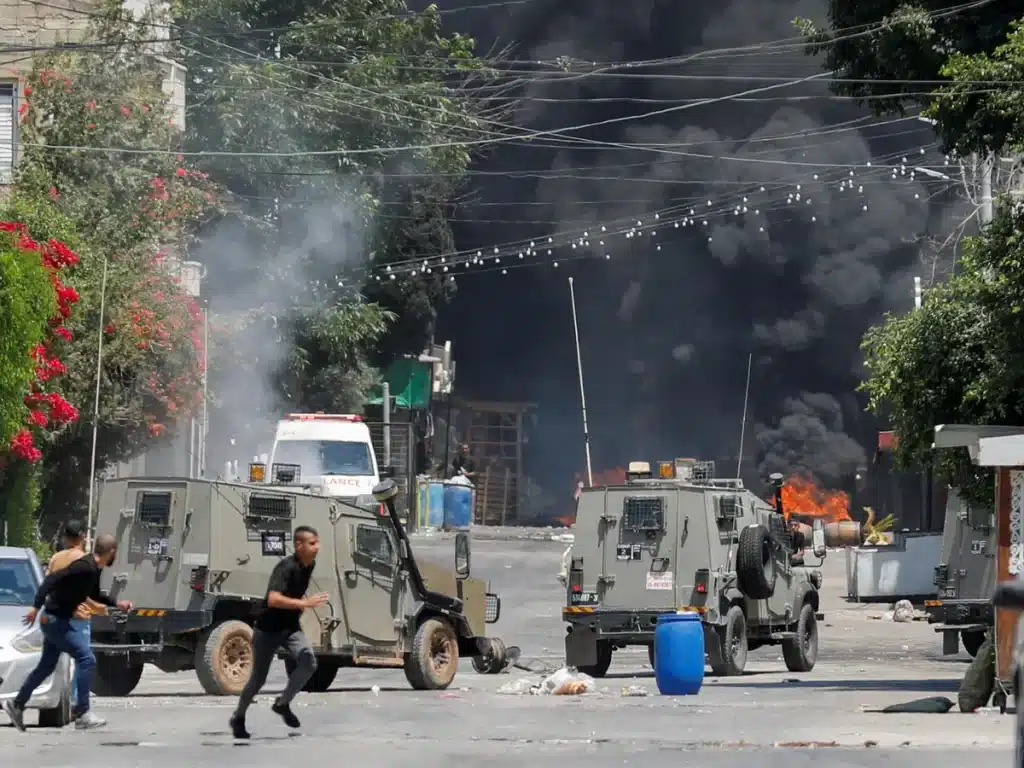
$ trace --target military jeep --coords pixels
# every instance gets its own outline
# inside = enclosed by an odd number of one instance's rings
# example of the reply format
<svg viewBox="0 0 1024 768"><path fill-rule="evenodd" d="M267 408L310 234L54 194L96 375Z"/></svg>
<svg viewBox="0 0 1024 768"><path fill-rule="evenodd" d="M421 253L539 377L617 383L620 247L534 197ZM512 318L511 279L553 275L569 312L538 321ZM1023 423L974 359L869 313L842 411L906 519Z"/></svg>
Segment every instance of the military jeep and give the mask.
<svg viewBox="0 0 1024 768"><path fill-rule="evenodd" d="M825 536L820 521L811 526L787 522L782 507L782 475L773 475L775 507L758 498L737 479L715 479L713 463L682 459L661 463L656 477L646 462L631 462L625 484L584 488L579 499L562 619L568 624L565 642L566 665L598 678L608 671L614 650L632 646L646 646L653 666L655 626L660 615L682 611L699 612L703 622L706 657L715 676L743 674L749 651L765 645L781 645L787 669L805 673L815 666L818 651L819 591L822 581L821 572L803 562L803 549L811 547L818 558L825 557Z"/></svg>
<svg viewBox="0 0 1024 768"><path fill-rule="evenodd" d="M93 617L92 642L98 661L92 689L100 696L128 696L136 687L147 662L166 672L194 670L204 690L211 695L238 695L250 676L252 623L263 609L266 586L274 565L291 551L293 529L308 524L319 531L321 546L309 591L329 593L328 604L304 612L300 624L314 647L319 665L306 690L327 691L341 667L402 668L413 689L444 689L454 680L460 656L472 658L479 672L498 672L504 665L504 646L499 639L485 637L486 624L497 621L501 602L484 581L470 578L470 543L467 533L456 538L454 571L417 560L394 507L397 485L390 479L374 488L374 497L360 502L325 496L310 488L170 478L127 478L103 483L96 530L115 534L119 542L118 562L104 571L101 584L114 599L133 601L134 610Z"/></svg>

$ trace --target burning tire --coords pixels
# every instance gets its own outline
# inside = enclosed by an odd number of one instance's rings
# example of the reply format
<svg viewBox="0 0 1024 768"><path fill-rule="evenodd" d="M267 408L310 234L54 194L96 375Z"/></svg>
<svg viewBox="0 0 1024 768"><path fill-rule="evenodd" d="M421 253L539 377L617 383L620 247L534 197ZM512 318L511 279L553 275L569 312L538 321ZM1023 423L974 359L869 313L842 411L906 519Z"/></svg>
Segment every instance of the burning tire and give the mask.
<svg viewBox="0 0 1024 768"><path fill-rule="evenodd" d="M796 631L796 638L782 641L782 651L787 669L792 672L810 672L815 665L818 653L818 636L815 612L813 606L809 603L804 603L799 614Z"/></svg>
<svg viewBox="0 0 1024 768"><path fill-rule="evenodd" d="M408 681L415 690L444 690L450 685L457 671L459 656L457 635L451 625L446 621L431 618L421 623L414 637L411 650L406 656L404 670Z"/></svg>
<svg viewBox="0 0 1024 768"><path fill-rule="evenodd" d="M775 561L772 543L768 529L762 525L749 525L741 531L738 544L736 564L737 584L740 591L748 598L757 600L769 598L773 595L776 581Z"/></svg>
<svg viewBox="0 0 1024 768"><path fill-rule="evenodd" d="M498 638L491 638L489 641L490 647L488 653L482 656L473 657L472 662L475 670L481 674L498 674L506 667L506 648L502 640Z"/></svg>
<svg viewBox="0 0 1024 768"><path fill-rule="evenodd" d="M200 684L209 695L236 696L240 694L251 674L253 661L252 636L252 628L243 622L236 620L229 620L215 626L198 645L195 654L195 668Z"/></svg>
<svg viewBox="0 0 1024 768"><path fill-rule="evenodd" d="M713 676L738 676L743 674L748 652L746 619L742 608L738 605L734 605L729 608L724 626L720 627L717 632L720 647L717 654L711 654L711 667Z"/></svg>

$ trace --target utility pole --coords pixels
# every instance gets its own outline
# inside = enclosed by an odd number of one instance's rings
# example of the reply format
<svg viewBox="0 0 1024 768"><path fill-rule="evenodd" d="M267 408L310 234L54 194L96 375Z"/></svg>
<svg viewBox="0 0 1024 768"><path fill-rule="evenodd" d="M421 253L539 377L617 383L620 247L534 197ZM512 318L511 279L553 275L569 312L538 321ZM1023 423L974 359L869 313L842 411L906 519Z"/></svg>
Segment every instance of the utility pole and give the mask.
<svg viewBox="0 0 1024 768"><path fill-rule="evenodd" d="M981 197L979 209L979 218L982 226L986 225L992 221L994 217L994 211L992 191L992 176L993 166L997 160L995 152L989 152L982 164L981 182Z"/></svg>

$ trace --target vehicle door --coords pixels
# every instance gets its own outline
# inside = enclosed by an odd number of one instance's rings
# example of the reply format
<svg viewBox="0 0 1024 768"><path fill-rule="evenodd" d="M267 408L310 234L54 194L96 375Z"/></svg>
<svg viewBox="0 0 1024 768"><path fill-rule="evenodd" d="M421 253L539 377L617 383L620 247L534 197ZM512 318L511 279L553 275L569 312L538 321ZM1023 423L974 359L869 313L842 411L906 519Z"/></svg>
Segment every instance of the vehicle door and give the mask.
<svg viewBox="0 0 1024 768"><path fill-rule="evenodd" d="M118 556L112 568L104 569L102 583L112 598L131 600L138 608L174 606L178 583L185 511L187 507L187 484L170 482L126 482L124 486L124 497L116 531L98 531L112 534L118 539Z"/></svg>
<svg viewBox="0 0 1024 768"><path fill-rule="evenodd" d="M397 641L402 600L402 585L396 539L389 526L379 519L345 516L337 524L347 527L345 534L336 537L336 556L341 575L345 617L350 643L356 648L379 648L383 652Z"/></svg>
<svg viewBox="0 0 1024 768"><path fill-rule="evenodd" d="M605 498L602 574L598 581L598 598L603 609L652 610L676 610L676 585L674 569L674 552L679 533L677 529L678 499L675 489L654 489L629 487L607 492Z"/></svg>

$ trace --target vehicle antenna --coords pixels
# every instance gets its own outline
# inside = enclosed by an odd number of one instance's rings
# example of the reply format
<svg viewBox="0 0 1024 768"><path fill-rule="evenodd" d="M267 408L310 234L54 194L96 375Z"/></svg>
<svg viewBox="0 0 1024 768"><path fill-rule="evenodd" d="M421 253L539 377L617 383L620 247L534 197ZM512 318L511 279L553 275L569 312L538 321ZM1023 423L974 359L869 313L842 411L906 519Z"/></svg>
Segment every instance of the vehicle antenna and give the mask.
<svg viewBox="0 0 1024 768"><path fill-rule="evenodd" d="M737 462L736 478L740 478L744 446L745 430L747 419L747 414L752 364L752 352L748 356L748 364L746 378L745 392L743 404L742 419L740 438Z"/></svg>
<svg viewBox="0 0 1024 768"><path fill-rule="evenodd" d="M569 277L570 296L572 311L576 354L580 388L584 443L588 488L593 486L591 461L585 400L578 325L576 307L573 278Z"/></svg>

